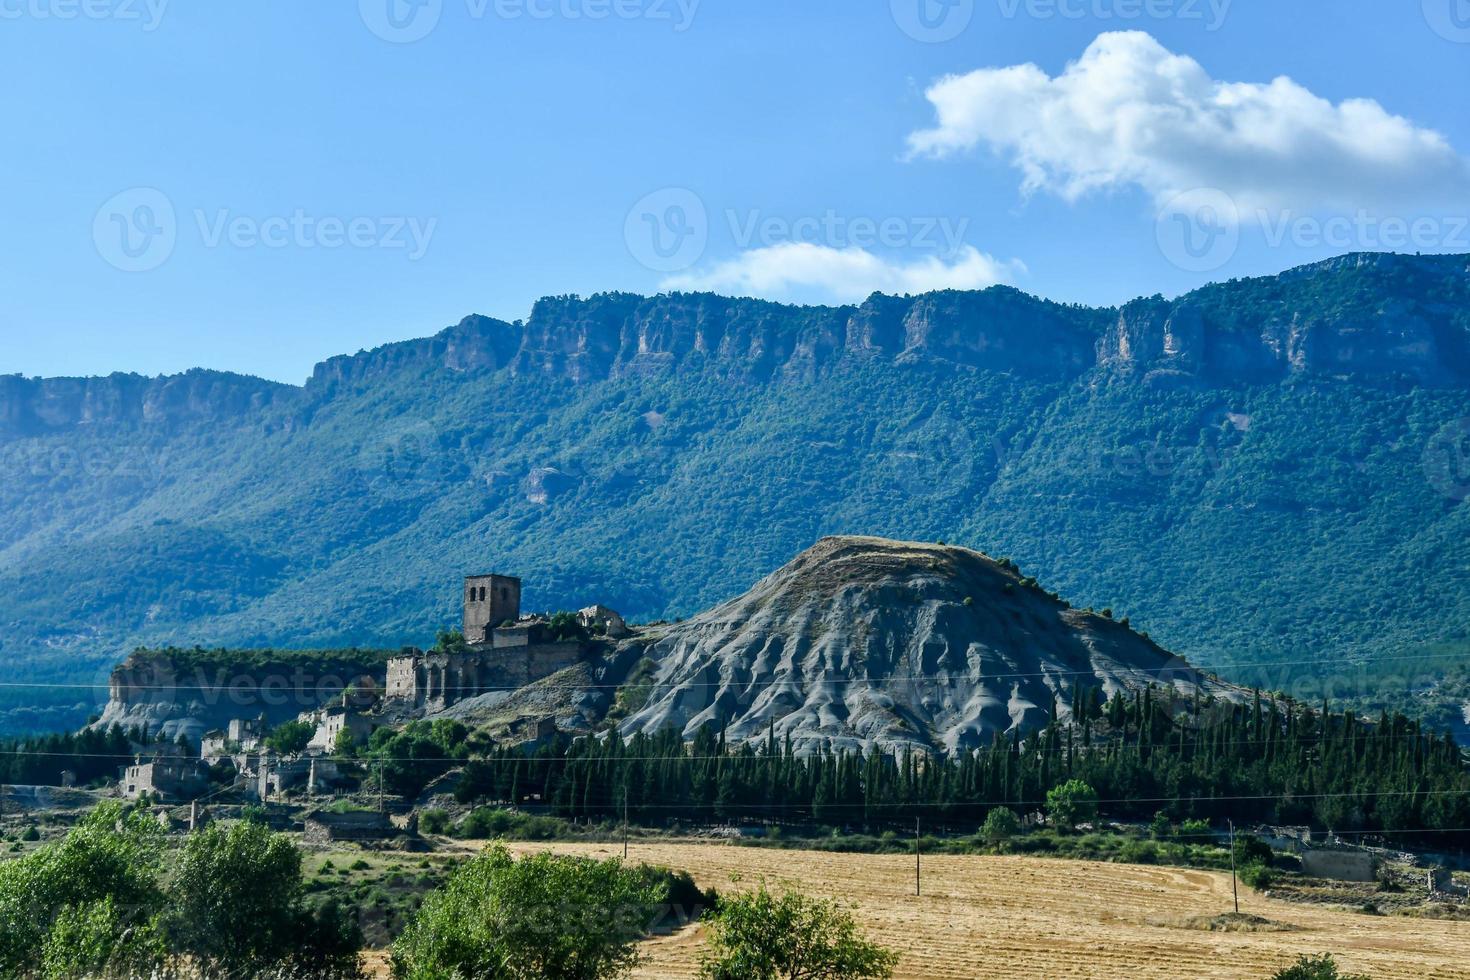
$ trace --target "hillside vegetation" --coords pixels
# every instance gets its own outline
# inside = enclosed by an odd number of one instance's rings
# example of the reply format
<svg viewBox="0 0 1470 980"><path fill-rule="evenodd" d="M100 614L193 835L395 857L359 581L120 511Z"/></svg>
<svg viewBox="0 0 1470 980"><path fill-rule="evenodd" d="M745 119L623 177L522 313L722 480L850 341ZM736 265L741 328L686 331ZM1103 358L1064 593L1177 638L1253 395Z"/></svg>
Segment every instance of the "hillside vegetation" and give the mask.
<svg viewBox="0 0 1470 980"><path fill-rule="evenodd" d="M860 308L804 309L707 296L557 298L541 302L525 324L471 318L437 336L325 362L304 389L201 371L171 379L0 380L0 657L11 685L0 696L4 730L68 727L98 709L110 667L135 646L377 647L426 642L456 617L460 574L490 569L524 576L529 608L571 608L601 600L637 620L690 615L738 592L827 533L951 541L1009 558L1080 604L1113 611L1202 666L1394 657L1470 636L1470 511L1463 468L1470 386L1465 258L1350 257L1269 280L1221 284L1175 300L1141 300L1117 311L1058 306L1009 290L873 299Z"/></svg>

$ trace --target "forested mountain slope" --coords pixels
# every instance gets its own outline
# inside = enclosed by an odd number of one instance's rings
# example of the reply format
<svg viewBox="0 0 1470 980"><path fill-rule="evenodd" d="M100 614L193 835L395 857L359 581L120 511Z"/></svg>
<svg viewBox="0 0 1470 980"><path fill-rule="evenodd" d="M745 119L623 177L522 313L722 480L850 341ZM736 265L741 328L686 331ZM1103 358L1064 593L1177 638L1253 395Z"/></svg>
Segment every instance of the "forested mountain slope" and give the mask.
<svg viewBox="0 0 1470 980"><path fill-rule="evenodd" d="M69 726L106 697L107 670L135 645L385 646L424 641L456 619L461 573L491 569L525 576L528 608L607 603L638 619L688 615L740 591L826 533L956 542L1006 557L1080 603L1110 608L1199 665L1318 660L1329 671L1348 657L1390 657L1470 633L1470 257L1349 256L1268 279L1218 284L1171 301L1156 297L1106 311L1056 305L1007 289L870 300L860 308L798 308L705 295L560 297L541 301L524 324L472 317L436 336L324 362L303 388L203 371L166 379L0 379L0 663L9 685L3 728Z"/></svg>

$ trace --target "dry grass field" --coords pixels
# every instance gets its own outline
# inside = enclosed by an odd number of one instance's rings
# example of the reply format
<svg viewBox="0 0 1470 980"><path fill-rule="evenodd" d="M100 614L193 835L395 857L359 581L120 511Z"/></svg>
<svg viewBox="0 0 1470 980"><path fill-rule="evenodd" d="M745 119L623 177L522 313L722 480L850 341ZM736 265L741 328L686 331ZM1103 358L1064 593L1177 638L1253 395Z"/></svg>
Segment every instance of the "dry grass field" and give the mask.
<svg viewBox="0 0 1470 980"><path fill-rule="evenodd" d="M1226 933L1187 928L1184 921L1230 910L1230 876L1182 869L1015 857L936 856L924 860L924 897L913 896L913 858L756 849L715 844L634 844L631 859L690 871L702 886L729 890L749 886L760 877L857 904L857 915L871 936L903 953L898 976L925 980L991 978L1265 978L1303 953L1333 952L1343 967L1380 980L1470 978L1470 923L1362 915L1353 911L1272 901L1242 889L1242 910L1290 927L1292 931ZM698 927L647 943L646 962L634 976L648 980L681 980L695 975L700 940ZM518 853L545 850L599 856L620 854L619 846L590 844L516 844Z"/></svg>

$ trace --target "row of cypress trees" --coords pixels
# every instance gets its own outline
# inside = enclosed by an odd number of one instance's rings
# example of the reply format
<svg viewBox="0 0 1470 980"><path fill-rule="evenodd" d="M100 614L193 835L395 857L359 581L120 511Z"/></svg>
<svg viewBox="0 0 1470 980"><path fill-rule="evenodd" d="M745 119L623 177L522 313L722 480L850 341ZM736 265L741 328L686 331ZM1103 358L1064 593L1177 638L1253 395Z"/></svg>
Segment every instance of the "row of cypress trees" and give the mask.
<svg viewBox="0 0 1470 980"><path fill-rule="evenodd" d="M985 746L940 756L916 749L893 753L837 750L798 755L791 741L768 729L764 739L735 745L725 731L707 725L687 744L677 731L556 741L532 753L498 746L467 765L460 798L516 805L541 804L560 817L595 819L630 818L644 824L741 820L838 826L867 830L906 825L918 814L927 824L956 830L978 826L996 805L1024 813L1042 808L1048 790L1077 778L1097 789L1105 815L1145 820L1162 810L1172 817L1305 824L1342 833L1391 832L1461 847L1470 837L1470 775L1460 749L1448 734L1436 737L1402 714L1382 715L1372 724L1324 705L1315 710L1257 695L1243 705L1213 700L1186 702L1156 688L1102 701L1095 693L1080 692L1071 719L1030 733L997 735Z"/></svg>

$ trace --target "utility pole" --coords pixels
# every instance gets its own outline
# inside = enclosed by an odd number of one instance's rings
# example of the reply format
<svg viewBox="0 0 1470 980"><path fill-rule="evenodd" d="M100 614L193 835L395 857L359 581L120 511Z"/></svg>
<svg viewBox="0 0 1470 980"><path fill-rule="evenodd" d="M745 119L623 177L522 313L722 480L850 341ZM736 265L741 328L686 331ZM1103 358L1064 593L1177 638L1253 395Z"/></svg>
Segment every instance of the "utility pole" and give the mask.
<svg viewBox="0 0 1470 980"><path fill-rule="evenodd" d="M916 858L915 873L915 891L916 897L921 895L921 865L920 832L920 819L916 814L915 821L915 854Z"/></svg>
<svg viewBox="0 0 1470 980"><path fill-rule="evenodd" d="M1238 879L1236 874L1235 839L1235 834L1233 820L1229 820L1230 838L1231 865L1232 881L1232 889L1234 900L1234 909L1236 914L1239 915Z"/></svg>
<svg viewBox="0 0 1470 980"><path fill-rule="evenodd" d="M379 763L378 796L379 812L381 814L386 812L384 793L384 775L383 768L384 764L381 759Z"/></svg>
<svg viewBox="0 0 1470 980"><path fill-rule="evenodd" d="M628 858L629 842L628 789L625 784L624 792L623 809L623 860L626 862Z"/></svg>

